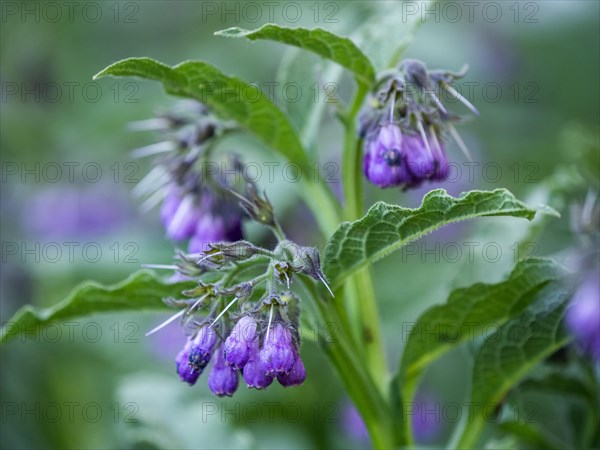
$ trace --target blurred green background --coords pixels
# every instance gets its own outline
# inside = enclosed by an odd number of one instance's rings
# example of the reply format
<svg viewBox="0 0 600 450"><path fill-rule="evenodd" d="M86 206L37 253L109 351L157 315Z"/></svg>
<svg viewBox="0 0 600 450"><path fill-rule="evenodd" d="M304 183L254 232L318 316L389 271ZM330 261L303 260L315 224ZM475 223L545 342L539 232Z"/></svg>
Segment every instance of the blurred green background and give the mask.
<svg viewBox="0 0 600 450"><path fill-rule="evenodd" d="M140 268L141 263L170 263L174 246L164 238L156 210L143 215L129 192L151 167L149 160L131 160L129 150L155 142L152 133L127 132L126 123L151 117L174 103L156 83L121 79L92 80L92 76L108 64L130 56L149 56L171 65L187 59L204 59L267 90L270 82L299 82L305 87L301 101L313 101L313 83L336 83L340 100L348 100L353 82L313 56L301 56L274 43L255 43L212 36L215 31L232 26L252 29L270 21L287 26L321 27L354 37L381 69L393 49L408 38L415 20L429 12L404 55L424 61L429 67L457 70L467 62L471 70L459 86L482 114L459 129L474 157L471 164L452 143L447 152L456 165L453 181L443 185L452 195L468 189L505 187L531 203L549 202L562 212L525 251L540 256L558 253L572 246L567 202L551 195L552 181L563 168L594 165L579 156L582 146L598 146L599 100L599 2L591 1L490 2L447 2L436 6L388 1L314 2L214 2L212 1L1 2L1 212L2 242L0 314L4 323L23 304L50 306L64 298L75 284L88 278L113 284ZM302 387L286 390L275 386L262 393L241 388L232 400L213 397L203 382L192 388L178 381L172 361L183 339L176 326L147 339L143 334L166 316L146 313L99 316L53 327L36 339L18 339L1 347L1 448L360 448L369 444L346 426L348 409L342 388L308 333L302 347L309 377ZM450 289L477 281L497 281L507 274L517 256L515 244L536 233L535 226L508 219L491 219L476 223L449 227L375 265L374 273L390 366L397 366L409 325L427 306L444 301ZM274 181L261 179L292 238L303 243L323 243L306 209L297 207L297 184L286 182L278 170ZM468 348L450 354L430 369L424 386L438 401L461 401L466 390ZM325 105L318 154L321 164L340 161L341 136L332 105ZM224 142L223 148L239 152L248 161L279 161L249 137ZM416 207L430 185L411 192L368 190L368 197ZM280 86L274 86L274 100L293 115L299 106L286 102ZM432 435L429 443L444 442L452 426L442 423ZM258 228L246 230L256 239L265 239ZM464 242L476 243L472 258ZM466 113L455 101L449 108Z"/></svg>

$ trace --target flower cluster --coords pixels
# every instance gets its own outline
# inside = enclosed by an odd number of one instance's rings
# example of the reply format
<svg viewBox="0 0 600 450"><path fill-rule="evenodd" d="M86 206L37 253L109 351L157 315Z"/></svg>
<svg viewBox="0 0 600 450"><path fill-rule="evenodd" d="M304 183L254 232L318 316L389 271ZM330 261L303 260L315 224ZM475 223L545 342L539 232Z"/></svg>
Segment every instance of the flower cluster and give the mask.
<svg viewBox="0 0 600 450"><path fill-rule="evenodd" d="M364 174L370 182L382 188L401 186L405 188L417 187L426 180L437 181L445 180L449 174L449 167L444 145L444 138L447 133L451 134L462 149L467 153L466 147L456 131L453 123L461 118L445 109L436 92L443 89L460 100L476 114L476 109L463 97L451 87L450 83L465 74L455 74L445 71L428 71L422 62L414 60L404 60L397 69L384 74L369 99L360 116L359 132L364 141L364 155L363 164Z"/></svg>
<svg viewBox="0 0 600 450"><path fill-rule="evenodd" d="M213 150L222 135L233 128L213 117L206 106L197 102L183 102L171 111L157 118L132 124L134 130L156 130L165 136L163 141L133 151L137 157L156 155L155 166L136 189L135 194L149 196L142 209L150 209L162 200L161 219L168 237L175 241L189 240L188 249L189 253L199 253L211 241L234 241L242 239L242 212L230 190L235 186L232 181L214 168L227 167L226 173L240 179L243 172L243 165L234 155L227 155L223 164L208 164L214 162Z"/></svg>
<svg viewBox="0 0 600 450"><path fill-rule="evenodd" d="M315 248L300 246L286 239L273 214L272 206L266 197L259 195L254 185L249 184L245 196L240 196L244 210L255 220L270 227L280 239L275 249L271 251L246 241L229 242L221 241L213 242L199 254L179 254L177 265L172 266L184 279L199 279L197 286L182 293L188 298L181 300L166 300L169 305L181 310L149 333L155 332L173 320L179 319L188 335L187 342L176 358L176 370L181 380L193 386L212 360L208 380L209 389L218 396L231 396L237 390L240 373L249 388L264 389L276 379L284 387L302 384L307 375L299 352L300 344L299 322L300 314L300 300L290 289L294 280L309 277L327 285L321 269L319 254ZM262 267L262 273L248 279L244 272L255 272Z"/></svg>

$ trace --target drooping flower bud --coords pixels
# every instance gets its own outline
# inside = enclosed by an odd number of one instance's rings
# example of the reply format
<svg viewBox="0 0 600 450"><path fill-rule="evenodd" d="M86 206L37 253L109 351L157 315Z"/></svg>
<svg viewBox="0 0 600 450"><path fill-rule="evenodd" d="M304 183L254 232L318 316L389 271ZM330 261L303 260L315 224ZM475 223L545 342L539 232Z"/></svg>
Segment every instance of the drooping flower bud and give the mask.
<svg viewBox="0 0 600 450"><path fill-rule="evenodd" d="M366 139L364 161L364 174L370 182L382 188L391 187L410 182L410 176L407 170L403 155L403 138L401 130L399 126L392 123L388 123L368 135Z"/></svg>
<svg viewBox="0 0 600 450"><path fill-rule="evenodd" d="M249 388L264 389L268 387L273 381L273 376L267 375L263 369L260 358L260 355L258 339L256 338L253 343L249 360L245 365L242 372L244 380Z"/></svg>
<svg viewBox="0 0 600 450"><path fill-rule="evenodd" d="M301 358L298 352L295 352L295 361L289 373L285 374L278 374L277 378L280 384L285 387L300 385L303 383L306 377L306 371Z"/></svg>
<svg viewBox="0 0 600 450"><path fill-rule="evenodd" d="M190 385L194 385L202 372L202 369L198 370L194 369L189 363L189 358L192 347L192 341L188 339L184 347L178 354L176 357L176 370L181 380L186 382Z"/></svg>
<svg viewBox="0 0 600 450"><path fill-rule="evenodd" d="M200 216L200 212L196 204L196 200L192 194L186 194L181 201L177 208L176 212L169 219L167 216L167 236L174 240L181 240L189 238L193 235Z"/></svg>
<svg viewBox="0 0 600 450"><path fill-rule="evenodd" d="M232 396L237 389L238 385L238 374L237 370L226 364L223 352L223 346L219 346L216 352L214 362L208 377L208 386L213 393L218 396Z"/></svg>
<svg viewBox="0 0 600 450"><path fill-rule="evenodd" d="M253 349L253 344L256 338L257 323L253 316L247 315L238 320L231 333L226 340L223 347L224 348L225 362L234 368L239 369L243 368L249 360Z"/></svg>
<svg viewBox="0 0 600 450"><path fill-rule="evenodd" d="M215 331L206 325L201 327L192 341L191 349L188 360L190 366L196 370L200 370L204 369L210 360L217 337Z"/></svg>
<svg viewBox="0 0 600 450"><path fill-rule="evenodd" d="M260 353L260 360L264 372L270 375L285 374L290 372L295 362L295 349L291 331L281 323L276 323L269 331Z"/></svg>

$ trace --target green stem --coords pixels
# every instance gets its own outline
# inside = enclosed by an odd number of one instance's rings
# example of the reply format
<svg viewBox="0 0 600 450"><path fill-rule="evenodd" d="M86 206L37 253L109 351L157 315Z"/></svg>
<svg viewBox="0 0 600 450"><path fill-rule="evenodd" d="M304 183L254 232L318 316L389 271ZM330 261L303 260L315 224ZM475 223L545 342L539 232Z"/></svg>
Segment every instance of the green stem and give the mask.
<svg viewBox="0 0 600 450"><path fill-rule="evenodd" d="M349 337L330 301L320 298L312 281L301 276L302 284L312 297L315 315L318 323L324 325L319 327L320 333L333 327L336 333L329 333L319 334L318 341L322 349L334 367L346 390L364 421L372 441L374 448L387 449L394 447L393 419L390 408L379 390L365 369L363 364L356 355L354 350L349 344Z"/></svg>
<svg viewBox="0 0 600 450"><path fill-rule="evenodd" d="M376 384L382 393L386 391L388 374L380 327L380 323L370 270L366 268L359 271L347 281L345 290L348 304L348 310L354 315L351 319L356 337L361 345L366 359L368 368ZM344 215L346 220L353 221L362 217L364 211L362 167L362 141L358 139L355 125L359 111L368 93L368 87L360 83L354 100L344 118L345 129L343 161L342 159L345 204Z"/></svg>
<svg viewBox="0 0 600 450"><path fill-rule="evenodd" d="M305 170L303 176L304 182L301 194L303 198L313 213L319 227L325 237L329 237L339 225L341 213L339 203L329 188L321 182L310 178L310 171ZM317 178L321 175L315 174Z"/></svg>

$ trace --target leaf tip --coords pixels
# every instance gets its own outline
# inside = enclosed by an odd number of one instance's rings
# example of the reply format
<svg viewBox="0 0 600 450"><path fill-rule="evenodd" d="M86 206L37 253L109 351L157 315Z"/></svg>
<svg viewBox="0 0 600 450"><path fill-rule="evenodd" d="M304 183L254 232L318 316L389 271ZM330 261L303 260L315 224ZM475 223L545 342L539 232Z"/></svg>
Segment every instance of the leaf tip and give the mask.
<svg viewBox="0 0 600 450"><path fill-rule="evenodd" d="M536 210L537 213L557 218L561 218L561 214L555 209L548 205L543 204L539 204Z"/></svg>
<svg viewBox="0 0 600 450"><path fill-rule="evenodd" d="M249 31L241 28L239 27L231 27L226 29L215 31L214 34L215 36L234 37L240 37L245 35L249 33Z"/></svg>

